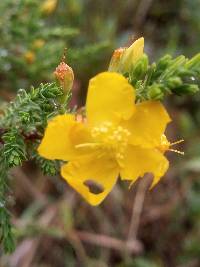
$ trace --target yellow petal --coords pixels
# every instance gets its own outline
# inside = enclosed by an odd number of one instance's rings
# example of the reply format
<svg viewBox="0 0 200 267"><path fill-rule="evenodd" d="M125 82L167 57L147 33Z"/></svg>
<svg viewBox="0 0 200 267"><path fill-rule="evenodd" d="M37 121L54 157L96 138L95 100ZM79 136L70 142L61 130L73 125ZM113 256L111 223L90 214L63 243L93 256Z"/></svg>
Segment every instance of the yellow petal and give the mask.
<svg viewBox="0 0 200 267"><path fill-rule="evenodd" d="M127 48L123 54L121 62L123 66L123 71L129 71L132 65L133 65L142 57L144 48L144 37L137 39L131 46Z"/></svg>
<svg viewBox="0 0 200 267"><path fill-rule="evenodd" d="M131 135L130 139L130 143L136 145L140 145L144 147L154 147L160 145L161 140L161 136L163 135L167 125L171 120L167 112L162 104L158 101L147 101L136 105L136 108L134 113L130 120L123 122L123 127L127 128L130 131Z"/></svg>
<svg viewBox="0 0 200 267"><path fill-rule="evenodd" d="M90 80L88 91L86 106L86 112L88 121L90 125L98 125L103 122L110 121L114 123L118 123L122 119L129 119L133 113L134 109L135 92L133 87L128 83L127 79L122 76L121 74L108 72L104 72L96 76Z"/></svg>
<svg viewBox="0 0 200 267"><path fill-rule="evenodd" d="M81 194L83 198L92 205L96 205L100 204L112 189L116 182L119 172L117 165L111 160L107 158L103 157L96 158L92 157L88 157L90 158L85 158L75 162L70 162L64 165L61 170L61 174L64 178L75 190ZM96 193L90 191L88 184L91 181L101 189L100 193L94 194Z"/></svg>
<svg viewBox="0 0 200 267"><path fill-rule="evenodd" d="M124 167L120 172L120 173L122 180L132 180L132 182L136 181L139 177L141 177L146 173L152 173L154 176L153 185L155 185L165 173L168 169L169 163L165 156L160 152L156 149L148 149L142 148L138 146L133 146L129 145L126 152L124 160Z"/></svg>
<svg viewBox="0 0 200 267"><path fill-rule="evenodd" d="M71 114L67 114L65 115L59 115L54 118L49 122L47 127L43 138L38 148L38 151L40 155L48 159L55 160L53 159L68 160L79 157L86 152L74 147L77 145L85 143L90 143L91 139L90 135L87 129L84 124L75 121L75 116Z"/></svg>

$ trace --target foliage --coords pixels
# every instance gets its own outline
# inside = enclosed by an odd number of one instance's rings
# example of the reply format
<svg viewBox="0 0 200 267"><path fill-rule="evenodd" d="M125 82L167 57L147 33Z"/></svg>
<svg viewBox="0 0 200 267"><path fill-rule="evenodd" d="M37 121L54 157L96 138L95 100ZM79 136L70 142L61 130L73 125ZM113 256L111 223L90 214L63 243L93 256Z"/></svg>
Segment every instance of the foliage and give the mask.
<svg viewBox="0 0 200 267"><path fill-rule="evenodd" d="M9 214L7 210L6 197L6 193L7 181L6 174L9 168L22 165L22 162L28 159L36 159L37 163L41 165L42 169L45 174L54 175L57 173L57 169L58 163L42 159L36 153L36 148L39 141L47 124L48 119L60 113L65 113L68 109L68 105L71 94L70 90L67 93L67 97L64 103L62 103L62 97L63 93L62 88L54 83L48 84L42 84L37 88L31 88L30 92L20 89L14 102L8 105L1 119L0 125L2 133L1 137L2 143L1 147L2 159L1 170L2 174L1 197L0 202L5 204L2 207L3 213L1 221L5 217L5 222L2 221L2 236L5 246L5 251L11 251L13 248L11 226L9 220ZM159 60L157 64L148 65L149 60L146 55L137 62L128 75L130 83L135 86L138 100L153 99L163 99L166 93L175 93L181 95L198 92L198 85L191 85L188 81L192 81L191 76L195 81L199 78L200 68L200 57L198 55L189 60L183 56L173 59L169 56L165 56ZM183 83L185 79L188 83Z"/></svg>
<svg viewBox="0 0 200 267"><path fill-rule="evenodd" d="M45 128L49 118L66 110L71 93L69 92L65 103L61 103L61 97L63 94L62 89L54 83L41 84L38 88L33 88L28 92L22 89L20 89L14 102L9 104L1 118L0 124L1 134L1 163L0 167L1 175L0 191L1 215L2 238L4 245L5 251L11 251L13 247L12 239L13 240L10 222L10 215L7 210L6 195L5 195L8 190L8 181L7 177L9 168L17 166L21 166L23 161L34 158L41 167L45 174L55 175L56 171L56 163L42 159L36 154L36 148Z"/></svg>
<svg viewBox="0 0 200 267"><path fill-rule="evenodd" d="M200 54L198 54L189 60L183 56L179 56L173 59L170 55L166 55L158 60L159 61L148 66L148 59L146 55L136 63L128 77L132 85L136 88L137 92L137 97L139 101L151 99L158 100L163 100L165 96L169 94L186 95L192 94L196 93L199 89L200 73Z"/></svg>
<svg viewBox="0 0 200 267"><path fill-rule="evenodd" d="M73 200L70 189L66 188L58 178L52 181L45 180L41 189L40 175L34 170L35 180L29 172L29 178L32 187L42 192L48 203L47 207L37 196L30 201L27 197L30 191L24 192L20 183L14 179L10 182L9 167L4 157L0 157L0 200L7 200L0 203L0 217L2 244L6 251L14 249L13 232L18 236L18 249L33 237L39 241L39 246L29 254L25 254L24 259L34 254L33 266L74 266L78 264L84 267L84 248L88 262L85 266L118 266L123 267L162 266L199 266L199 236L199 198L200 188L199 184L200 156L200 94L198 93L193 97L185 91L181 98L176 96L177 90L162 90L155 75L152 81L144 87L144 76L137 85L138 99L140 101L140 88L145 93L143 98L161 99L169 94L175 93L168 103L168 108L175 116L176 126L169 129L172 139L183 137L185 141L184 148L186 156L181 159L181 164L170 155L173 166L163 183L146 195L146 199L137 237L144 246L144 251L137 255L129 257L123 252L112 250L109 245L105 248L88 244L84 247L83 240L74 229L81 229L122 238L126 236L136 189L124 193L123 187L117 187L117 197L114 193L104 206L94 210L77 200ZM37 86L41 82L52 81L51 73L59 61L65 47L69 48L67 54L67 59L76 71L75 78L82 83L81 99L84 97L84 90L89 77L106 67L114 43L116 47L125 44L131 35L135 37L143 35L148 39L146 50L152 59L157 59L163 54L174 54L171 60L167 55L167 61L176 60L177 54L184 54L189 58L199 51L200 36L199 17L199 0L167 1L145 1L71 0L59 0L54 11L50 14L41 14L40 2L36 0L0 1L0 11L1 15L0 32L2 37L0 41L0 68L1 96L11 99L10 90L15 91L19 88L28 88L32 85ZM52 174L56 172L59 162L47 161L37 155L35 148L40 137L36 135L35 128L42 134L42 126L35 127L33 120L28 131L31 109L26 110L19 115L19 111L24 109L19 105L15 117L17 124L21 126L15 130L14 117L10 120L14 122L11 131L4 132L4 126L9 129L6 118L0 129L0 153L4 155L2 135L16 137L14 146L10 147L9 138L7 149L18 153L16 159L21 160L21 149L28 160L33 158L45 173ZM191 79L191 73L184 78L177 73L172 75L172 84L181 83L186 84L186 89L194 89L187 85L199 84ZM51 215L56 206L58 210L54 220L50 225L42 227L39 218ZM8 209L16 215L21 225L13 230L9 220L13 218ZM19 252L5 259L1 256L2 265L10 267L10 259L19 259ZM148 76L151 77L150 69L158 74L158 59L154 65L148 63ZM16 205L10 203L11 187L15 189ZM0 99L1 110L8 110L13 104L7 105ZM40 111L30 102L39 118L34 118L40 125ZM64 111L60 110L48 111L42 117L51 117L51 113ZM11 160L11 166L15 161L15 152ZM136 87L136 82L130 74L131 81ZM40 96L37 100L43 102L44 98ZM22 125L25 134L19 131ZM32 227L27 227L27 221L31 223ZM98 235L95 240L100 240L102 236ZM149 87L153 92L149 97ZM169 82L167 77L163 83ZM66 222L62 224L63 216Z"/></svg>
<svg viewBox="0 0 200 267"><path fill-rule="evenodd" d="M105 64L106 55L112 50L112 30L107 29L108 36L100 37L92 24L87 25L89 31L96 33L96 37L90 40L91 36L84 32L87 22L87 15L79 16L83 9L88 12L85 5L81 0L76 3L72 1L53 1L57 4L50 12L46 12L43 8L42 2L35 0L23 0L17 1L8 0L0 2L0 7L1 22L0 25L0 33L3 37L0 42L0 50L1 60L0 64L1 80L2 87L12 90L16 88L22 88L42 82L52 80L51 70L57 65L61 57L65 47L69 48L67 54L68 60L72 66L76 68L76 74L79 78L85 69L88 69L86 78L90 76L91 70L87 67L93 63L97 71L100 69L102 64ZM101 24L108 22L102 19ZM72 20L69 16L77 16Z"/></svg>

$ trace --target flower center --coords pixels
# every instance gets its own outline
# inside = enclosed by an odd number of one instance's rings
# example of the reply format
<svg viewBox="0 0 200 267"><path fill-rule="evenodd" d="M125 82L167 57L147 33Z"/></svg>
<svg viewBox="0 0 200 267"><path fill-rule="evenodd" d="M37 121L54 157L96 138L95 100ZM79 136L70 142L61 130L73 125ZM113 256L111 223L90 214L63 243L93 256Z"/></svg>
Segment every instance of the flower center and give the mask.
<svg viewBox="0 0 200 267"><path fill-rule="evenodd" d="M112 157L114 156L118 162L119 163L121 164L122 159L123 161L125 151L127 146L130 133L128 130L120 126L116 126L109 122L104 122L101 126L93 128L91 133L96 142L101 144L101 147L106 150L106 153L109 153Z"/></svg>

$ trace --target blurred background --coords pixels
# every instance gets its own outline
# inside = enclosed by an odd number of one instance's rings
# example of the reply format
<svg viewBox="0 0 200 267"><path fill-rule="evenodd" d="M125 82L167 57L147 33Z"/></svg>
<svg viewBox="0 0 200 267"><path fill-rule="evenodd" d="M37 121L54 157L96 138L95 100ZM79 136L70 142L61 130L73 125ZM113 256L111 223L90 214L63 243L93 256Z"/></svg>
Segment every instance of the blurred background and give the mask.
<svg viewBox="0 0 200 267"><path fill-rule="evenodd" d="M170 168L167 174L153 190L147 191L148 179L137 182L129 191L128 184L118 183L107 199L98 207L91 207L59 177L43 176L33 163L27 163L20 169L14 169L11 183L13 192L10 196L10 208L14 215L13 221L17 238L16 250L10 255L0 254L0 266L23 267L69 267L73 266L104 267L200 267L200 93L192 97L180 97L172 96L166 99L167 109L174 120L168 128L169 140L174 141L183 138L185 141L181 148L186 152L184 157L174 153L168 153ZM45 1L27 0L5 0L0 2L0 102L13 100L18 89L22 88L26 89L54 79L53 72L60 61L65 47L67 47L67 64L73 67L75 75L72 104L79 106L84 104L88 82L91 77L101 71L106 70L114 49L131 43L131 40L145 36L145 51L152 61L165 54L192 56L199 51L200 37L200 0L94 0L49 0Z"/></svg>

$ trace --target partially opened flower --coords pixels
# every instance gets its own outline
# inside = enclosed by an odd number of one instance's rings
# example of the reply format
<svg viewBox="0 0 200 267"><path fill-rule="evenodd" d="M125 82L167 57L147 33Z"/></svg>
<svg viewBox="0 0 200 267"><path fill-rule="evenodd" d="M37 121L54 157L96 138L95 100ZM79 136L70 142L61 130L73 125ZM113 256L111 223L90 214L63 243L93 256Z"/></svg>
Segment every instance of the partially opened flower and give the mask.
<svg viewBox="0 0 200 267"><path fill-rule="evenodd" d="M141 59L144 53L143 51L144 49L144 39L145 38L141 37L131 44L131 46L127 47L119 48L115 50L112 56L109 66L109 71L111 71L123 73L129 72L132 70L131 69L138 60Z"/></svg>
<svg viewBox="0 0 200 267"><path fill-rule="evenodd" d="M122 59L123 71L130 71L131 67L142 57L144 48L144 38L142 37L133 42L131 46L126 49L125 50L123 54Z"/></svg>
<svg viewBox="0 0 200 267"><path fill-rule="evenodd" d="M49 122L43 139L38 149L40 155L51 160L57 159L67 161L62 167L61 174L66 181L87 200L90 204L95 205L100 204L112 189L120 174L121 180L128 180L132 183L145 174L151 172L154 176L153 184L156 184L168 169L168 161L163 154L169 148L170 144L167 140L164 134L166 126L171 120L163 105L157 101L148 101L135 104L135 90L121 74L109 72L105 72L96 76L90 80L86 105L86 118L77 120L75 115L70 114L60 115L54 118ZM101 192L92 192L91 187L91 182L99 186Z"/></svg>

